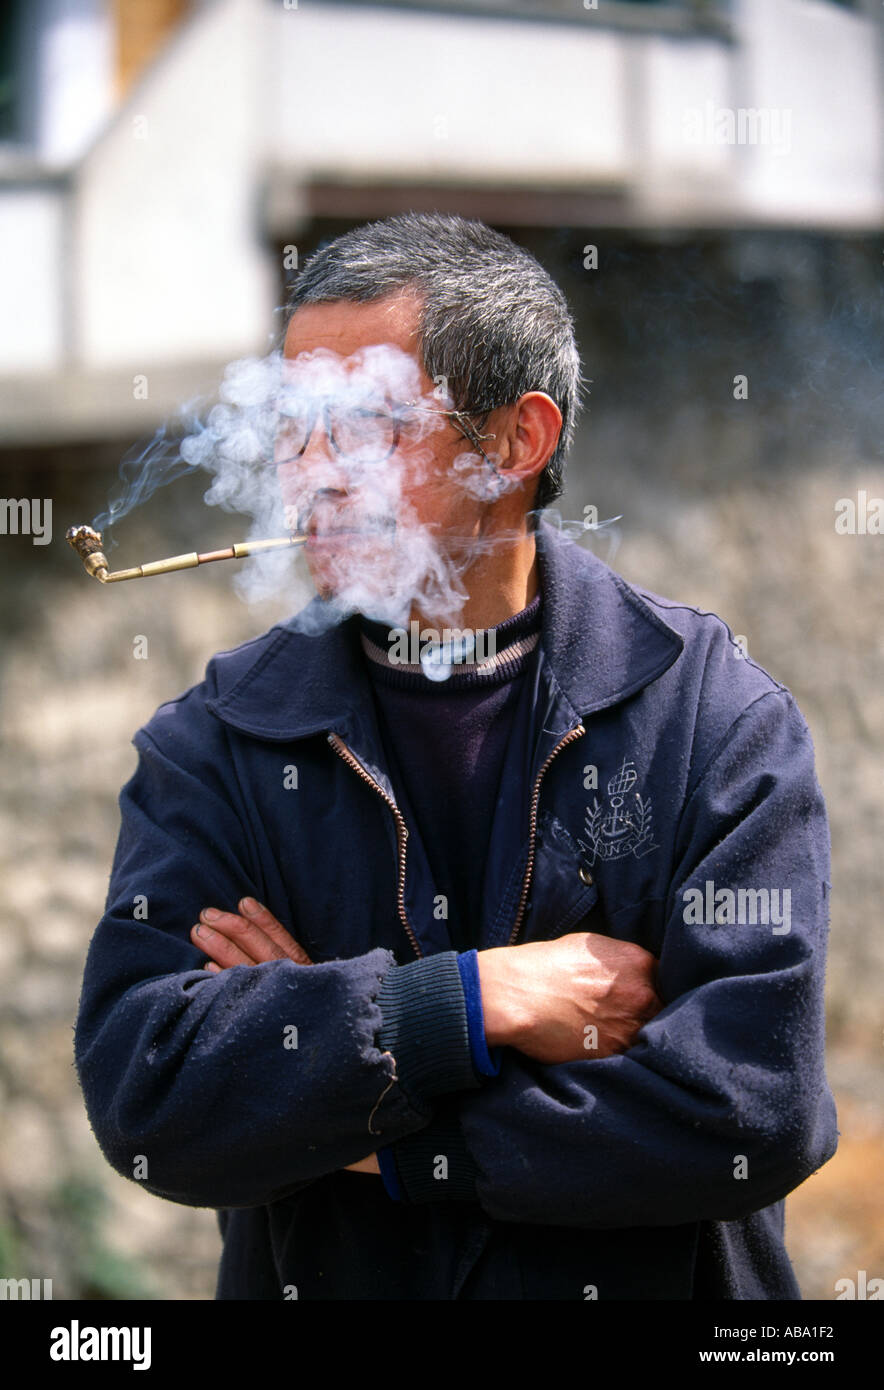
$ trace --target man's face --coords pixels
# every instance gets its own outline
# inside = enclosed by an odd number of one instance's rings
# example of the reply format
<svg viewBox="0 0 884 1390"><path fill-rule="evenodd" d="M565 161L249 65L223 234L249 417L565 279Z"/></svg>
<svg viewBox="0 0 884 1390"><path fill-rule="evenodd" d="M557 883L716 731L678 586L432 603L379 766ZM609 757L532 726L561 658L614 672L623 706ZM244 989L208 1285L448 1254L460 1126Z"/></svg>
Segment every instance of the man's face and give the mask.
<svg viewBox="0 0 884 1390"><path fill-rule="evenodd" d="M424 568L462 570L478 533L495 473L443 412L451 405L445 390L426 376L417 346L420 300L412 294L398 294L373 303L339 301L303 306L291 316L285 341L280 426L275 452L276 469L289 526L309 536L305 548L313 580L322 597L345 594L352 607L363 609L376 597L385 605L398 594L410 604ZM311 419L314 425L305 448L304 438Z"/></svg>

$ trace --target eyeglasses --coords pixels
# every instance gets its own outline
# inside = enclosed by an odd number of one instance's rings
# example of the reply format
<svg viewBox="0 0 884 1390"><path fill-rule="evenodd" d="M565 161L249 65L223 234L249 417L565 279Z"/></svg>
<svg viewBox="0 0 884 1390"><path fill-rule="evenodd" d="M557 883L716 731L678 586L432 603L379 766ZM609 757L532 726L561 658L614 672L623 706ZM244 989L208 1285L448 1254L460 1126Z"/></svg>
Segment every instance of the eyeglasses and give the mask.
<svg viewBox="0 0 884 1390"><path fill-rule="evenodd" d="M317 417L321 410L326 434L335 453L344 459L372 466L385 462L398 448L403 420L407 410L441 414L450 419L468 441L490 462L482 447L482 442L496 438L495 433L479 434L465 412L425 406L418 402L405 402L394 408L370 404L361 405L343 404L332 397L316 397L282 407L280 413L283 420L282 431L296 448L287 458L274 460L276 466L295 460L304 454L315 427Z"/></svg>

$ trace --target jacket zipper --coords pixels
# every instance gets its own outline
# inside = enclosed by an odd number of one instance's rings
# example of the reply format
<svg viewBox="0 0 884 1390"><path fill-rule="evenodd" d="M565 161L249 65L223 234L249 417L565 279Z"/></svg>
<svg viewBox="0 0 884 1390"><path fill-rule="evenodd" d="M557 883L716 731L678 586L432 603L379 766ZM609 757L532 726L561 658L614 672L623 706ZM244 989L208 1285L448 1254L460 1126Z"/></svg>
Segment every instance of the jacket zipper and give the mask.
<svg viewBox="0 0 884 1390"><path fill-rule="evenodd" d="M398 855L397 907L402 924L418 958L422 958L422 953L405 909L404 898L408 830L398 807L379 784L362 766L337 733L329 732L328 741L338 754L368 785L372 787L390 808L396 820ZM534 863L537 819L540 789L543 778L552 762L562 749L585 733L584 725L578 724L550 752L539 771L533 787L531 806L528 858L516 917L507 945L515 944L522 922Z"/></svg>
<svg viewBox="0 0 884 1390"><path fill-rule="evenodd" d="M337 733L330 732L327 740L343 760L350 767L369 785L379 794L392 811L396 821L398 854L397 904L400 919L418 958L423 957L415 934L406 912L404 904L406 859L408 830L397 805L381 786L365 769Z"/></svg>
<svg viewBox="0 0 884 1390"><path fill-rule="evenodd" d="M582 724L578 724L553 748L540 769L534 784L531 804L528 858L516 918L507 944L511 946L515 944L522 923L534 862L538 806L541 782L552 761L564 747L584 734L586 730Z"/></svg>

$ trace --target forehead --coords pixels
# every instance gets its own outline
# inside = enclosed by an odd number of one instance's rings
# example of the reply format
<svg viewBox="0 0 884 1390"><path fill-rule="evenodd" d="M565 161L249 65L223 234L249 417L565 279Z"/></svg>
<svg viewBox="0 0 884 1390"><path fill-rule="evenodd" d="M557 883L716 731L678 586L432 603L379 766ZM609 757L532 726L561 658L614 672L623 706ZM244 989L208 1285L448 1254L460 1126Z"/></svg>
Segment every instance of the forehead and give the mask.
<svg viewBox="0 0 884 1390"><path fill-rule="evenodd" d="M317 349L325 349L347 359L369 346L391 345L408 354L420 365L418 338L420 299L412 293L401 292L373 302L335 301L304 305L297 309L289 321L284 346L284 357L289 360Z"/></svg>

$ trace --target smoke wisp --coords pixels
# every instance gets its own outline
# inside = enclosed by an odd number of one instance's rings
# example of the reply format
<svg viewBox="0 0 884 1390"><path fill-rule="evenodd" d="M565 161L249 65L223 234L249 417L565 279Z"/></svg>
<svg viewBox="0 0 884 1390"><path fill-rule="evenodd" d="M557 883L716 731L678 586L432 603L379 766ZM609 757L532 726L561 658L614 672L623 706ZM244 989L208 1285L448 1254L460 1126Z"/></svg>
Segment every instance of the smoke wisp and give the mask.
<svg viewBox="0 0 884 1390"><path fill-rule="evenodd" d="M202 418L192 402L183 412L183 437L164 427L146 449L123 460L120 491L92 525L101 532L144 503L158 488L198 469L212 476L204 502L250 518L249 541L290 533L307 536L308 564L290 550L262 552L243 561L233 583L245 602L290 592L296 627L318 633L356 612L394 627L406 622L414 608L437 626L458 626L467 594L462 581L468 568L497 547L517 541L522 533L492 525L493 503L520 484L501 465L492 434L478 435L439 386L426 391L416 359L393 345L374 344L344 358L324 347L287 359L278 351L228 365L215 402ZM612 522L565 521L557 511L542 514L564 534L578 541L605 530L614 552L618 538Z"/></svg>

